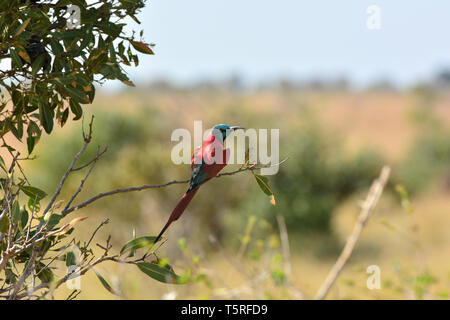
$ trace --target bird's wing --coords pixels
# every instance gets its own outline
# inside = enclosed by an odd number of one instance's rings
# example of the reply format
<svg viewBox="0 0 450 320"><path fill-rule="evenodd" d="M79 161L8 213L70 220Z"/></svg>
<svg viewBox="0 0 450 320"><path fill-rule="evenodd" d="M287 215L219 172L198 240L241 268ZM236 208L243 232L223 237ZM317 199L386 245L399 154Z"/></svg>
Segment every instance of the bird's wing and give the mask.
<svg viewBox="0 0 450 320"><path fill-rule="evenodd" d="M194 151L191 161L191 172L190 185L188 191L188 192L198 188L200 184L204 182L205 180L205 175L203 171L204 168L206 164L205 163L203 157L203 148L201 147L197 147Z"/></svg>

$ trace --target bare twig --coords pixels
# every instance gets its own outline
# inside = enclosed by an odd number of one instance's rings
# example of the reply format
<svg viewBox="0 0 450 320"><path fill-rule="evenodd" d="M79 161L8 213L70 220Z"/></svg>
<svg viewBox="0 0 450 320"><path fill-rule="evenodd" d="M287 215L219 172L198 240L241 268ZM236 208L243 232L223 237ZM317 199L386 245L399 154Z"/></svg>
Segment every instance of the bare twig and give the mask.
<svg viewBox="0 0 450 320"><path fill-rule="evenodd" d="M348 238L346 243L339 257L329 273L326 279L316 294L316 299L324 299L339 276L346 263L350 257L355 247L361 233L379 199L388 180L390 173L390 167L384 166L381 171L379 178L374 181L364 202L362 205L361 211L351 234Z"/></svg>
<svg viewBox="0 0 450 320"><path fill-rule="evenodd" d="M92 136L92 125L94 118L94 116L92 116L89 126L89 133L86 135L83 129L83 133L84 143L80 151L76 154L67 170L64 174L55 193L53 195L49 203L43 213L44 215L49 211L56 199L60 193L63 186L68 176L72 171L80 155L83 154L91 140Z"/></svg>
<svg viewBox="0 0 450 320"><path fill-rule="evenodd" d="M189 179L185 180L175 180L165 183L157 185L142 185L144 186L126 188L118 189L107 192L101 193L85 201L80 204L66 209L61 212L61 214L66 215L74 211L84 207L101 198L112 195L120 193L125 193L129 192L140 191L153 188L160 188L174 184L179 184L188 183Z"/></svg>
<svg viewBox="0 0 450 320"><path fill-rule="evenodd" d="M84 184L93 170L95 166L96 163L100 157L100 156L106 152L106 148L101 153L99 149L98 149L96 157L91 161L87 165L91 165L88 171L85 176L81 181L79 186L77 190L72 196L63 210L63 211L67 210L78 195L82 190L84 185ZM86 167L86 165L81 167L78 169ZM71 170L74 171L74 169Z"/></svg>
<svg viewBox="0 0 450 320"><path fill-rule="evenodd" d="M109 223L109 218L106 219L100 223L100 224L95 230L91 236L89 240L85 246L85 248L88 248L94 237L100 228Z"/></svg>
<svg viewBox="0 0 450 320"><path fill-rule="evenodd" d="M61 213L62 215L66 215L74 211L85 207L95 201L107 196L110 196L115 194L132 192L145 190L148 189L160 188L168 186L174 184L182 184L189 183L190 179L184 180L173 180L165 183L153 185L144 185L135 187L123 188L101 193L85 201L78 205L65 209ZM237 170L218 174L213 178L218 178L224 176L228 176L236 174L247 171L255 171L263 168L267 168L273 166L279 165L283 163L289 159L287 158L276 164L270 165L263 165L259 166L253 165L249 167L241 168Z"/></svg>
<svg viewBox="0 0 450 320"><path fill-rule="evenodd" d="M98 153L97 153L96 157L92 159L92 160L85 164L79 167L75 168L72 169L72 172L78 171L83 169L87 167L93 163L97 162L102 155L107 152L108 148L106 146L103 151Z"/></svg>

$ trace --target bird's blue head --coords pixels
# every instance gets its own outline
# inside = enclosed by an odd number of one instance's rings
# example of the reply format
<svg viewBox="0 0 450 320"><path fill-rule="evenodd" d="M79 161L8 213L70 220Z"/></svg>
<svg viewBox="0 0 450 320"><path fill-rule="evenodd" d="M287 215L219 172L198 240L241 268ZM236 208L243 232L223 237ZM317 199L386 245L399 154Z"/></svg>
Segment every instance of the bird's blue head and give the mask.
<svg viewBox="0 0 450 320"><path fill-rule="evenodd" d="M222 141L226 141L224 140L232 133L236 130L245 128L238 126L230 126L226 124L219 124L213 127L213 135L217 137L217 135L222 135Z"/></svg>

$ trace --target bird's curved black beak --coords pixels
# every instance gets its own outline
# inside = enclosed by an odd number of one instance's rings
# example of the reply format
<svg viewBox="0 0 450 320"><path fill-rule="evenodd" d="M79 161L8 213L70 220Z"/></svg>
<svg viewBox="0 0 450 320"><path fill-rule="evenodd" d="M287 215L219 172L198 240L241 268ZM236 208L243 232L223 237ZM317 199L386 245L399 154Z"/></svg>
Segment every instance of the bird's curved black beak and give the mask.
<svg viewBox="0 0 450 320"><path fill-rule="evenodd" d="M229 128L233 131L240 129L245 130L245 128L240 126L233 126Z"/></svg>

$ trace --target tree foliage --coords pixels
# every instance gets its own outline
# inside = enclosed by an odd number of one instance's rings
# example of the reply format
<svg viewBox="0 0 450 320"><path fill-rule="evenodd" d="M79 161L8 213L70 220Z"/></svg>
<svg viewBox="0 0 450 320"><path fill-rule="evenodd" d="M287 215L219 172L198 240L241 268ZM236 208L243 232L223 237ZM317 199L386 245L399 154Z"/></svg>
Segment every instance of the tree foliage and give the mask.
<svg viewBox="0 0 450 320"><path fill-rule="evenodd" d="M0 272L2 272L0 293L9 299L28 297L43 298L72 277L79 277L98 263L105 261L117 261L118 256L107 255L110 248L109 239L104 247L105 253L95 262L89 246L94 235L104 222L94 232L90 241L83 243L74 239L68 242L62 240L72 232L76 224L85 218L78 217L65 224L61 221L65 216L61 201L56 200L66 179L73 170L78 158L85 150L91 139L92 121L88 136L83 133L84 145L62 178L59 187L46 205L41 207L41 200L47 197L47 193L30 184L20 164L23 159L4 139L4 135L10 132L21 142L26 141L29 155L41 137L42 129L50 135L56 123L62 127L69 119L78 120L83 116L83 105L93 103L97 84L110 80L119 80L130 86L135 86L125 73L124 66L139 65L138 53L153 54L150 44L143 41L143 31L127 33L124 28L131 20L140 23L136 16L144 6L146 0L102 0L98 1L74 0L0 0L0 61L2 65L0 72L0 135L4 143L2 147L10 153L13 162L8 166L0 156L0 183L3 196L0 200ZM54 263L61 260L75 268L59 279L54 273ZM86 166L90 167L87 177L101 154L97 154L96 158ZM102 284L107 288L112 289L105 279L96 272ZM66 210L78 194L77 191L66 205ZM77 258L72 248L77 248L79 253ZM5 67L5 61L10 61L9 67ZM27 280L32 277L31 287ZM80 184L80 191L85 181Z"/></svg>
<svg viewBox="0 0 450 320"><path fill-rule="evenodd" d="M142 40L143 34L141 30L138 36L134 30L128 35L124 29L130 19L140 23L136 16L144 6L146 0L103 0L89 3L85 0L31 1L17 0L1 0L0 6L0 56L2 60L11 59L10 69L0 71L0 87L4 93L0 98L0 121L1 135L11 131L20 142L26 139L29 154L40 139L42 127L47 133L51 133L56 123L63 127L70 117L74 120L81 119L83 112L83 105L91 103L95 96L95 85L100 84L107 80L119 80L130 86L134 85L124 70L124 66L139 65L139 60L136 51L147 54L154 54L150 45Z"/></svg>

